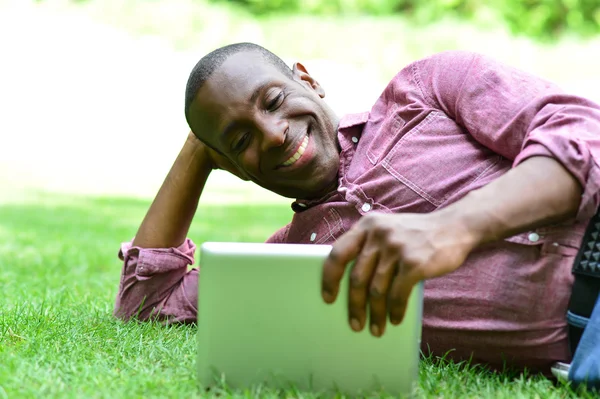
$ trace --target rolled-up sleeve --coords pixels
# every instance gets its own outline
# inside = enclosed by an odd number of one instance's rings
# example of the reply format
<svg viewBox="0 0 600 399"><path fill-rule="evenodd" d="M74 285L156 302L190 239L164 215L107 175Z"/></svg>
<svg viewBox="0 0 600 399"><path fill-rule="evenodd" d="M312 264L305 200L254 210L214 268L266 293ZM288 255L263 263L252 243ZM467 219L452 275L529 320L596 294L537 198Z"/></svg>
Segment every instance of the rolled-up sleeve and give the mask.
<svg viewBox="0 0 600 399"><path fill-rule="evenodd" d="M128 320L133 317L142 320L156 319L167 322L195 322L197 318L198 272L196 268L188 269L194 262L195 244L187 238L183 244L175 248L143 248L131 246L131 242L122 243L119 253L119 258L124 262L114 312L115 317Z"/></svg>
<svg viewBox="0 0 600 399"><path fill-rule="evenodd" d="M120 283L113 314L120 319L127 320L134 318L141 321L152 319L170 323L177 322L197 322L198 286L199 268L190 268L194 263L194 258L196 246L192 240L188 238L179 247L165 248L143 248L132 246L132 242L122 243L118 256L123 263ZM281 243L286 241L289 224L276 232L265 242L269 243Z"/></svg>
<svg viewBox="0 0 600 399"><path fill-rule="evenodd" d="M584 190L576 220L588 220L600 206L600 106L590 100L566 93L556 85L538 77L485 56L467 52L454 51L441 53L413 64L398 74L400 89L415 97L415 101L422 101L424 106L443 111L452 118L479 142L505 158L513 160L513 167L534 156L552 157L562 164L579 182Z"/></svg>
<svg viewBox="0 0 600 399"><path fill-rule="evenodd" d="M583 194L577 216L577 220L586 220L594 215L600 204L600 169L599 165L600 155L600 113L596 110L597 115L593 115L592 108L576 104L576 98L570 104L562 106L558 104L547 105L538 117L540 123L528 133L524 141L523 148L515 160L513 165L517 165L527 159L536 156L548 156L557 160L579 181L583 188Z"/></svg>

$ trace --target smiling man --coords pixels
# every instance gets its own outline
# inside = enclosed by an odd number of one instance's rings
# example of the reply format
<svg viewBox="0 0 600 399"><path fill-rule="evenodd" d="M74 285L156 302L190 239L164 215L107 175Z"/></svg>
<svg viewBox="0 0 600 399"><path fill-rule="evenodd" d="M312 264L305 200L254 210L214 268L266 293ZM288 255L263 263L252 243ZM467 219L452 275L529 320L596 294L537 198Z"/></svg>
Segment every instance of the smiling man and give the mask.
<svg viewBox="0 0 600 399"><path fill-rule="evenodd" d="M231 171L283 196L294 198L317 198L335 189L337 185L336 177L339 164L339 153L336 135L338 119L333 112L322 100L324 91L300 64L296 64L293 71L274 55L261 51L250 51L234 52L239 47L221 50L224 54L213 63L200 63L192 73L186 92L186 117L191 128L204 143L227 159ZM272 117L285 111L286 117ZM262 133L258 139L253 129ZM298 78L304 84L293 84Z"/></svg>
<svg viewBox="0 0 600 399"><path fill-rule="evenodd" d="M322 297L327 304L335 301L346 266L353 260L348 308L348 325L357 332L367 327L375 337L384 334L387 322L400 323L413 285L425 279L422 349L459 360L469 358L495 366L506 364L546 371L554 361L570 362L565 316L572 286L571 268L586 225L600 203L600 107L591 101L564 93L557 86L481 55L464 52L446 52L409 64L390 82L369 112L338 118L324 101L325 91L301 63L288 68L276 55L255 44L241 43L217 49L200 60L191 73L187 86L185 113L191 132L132 242L123 243L119 256L124 264L115 309L116 317L188 322L196 320L198 269L187 270L194 261L195 244L186 236L206 180L213 169L220 168L293 200L294 219L266 241L273 243L333 244L332 253L323 266Z"/></svg>

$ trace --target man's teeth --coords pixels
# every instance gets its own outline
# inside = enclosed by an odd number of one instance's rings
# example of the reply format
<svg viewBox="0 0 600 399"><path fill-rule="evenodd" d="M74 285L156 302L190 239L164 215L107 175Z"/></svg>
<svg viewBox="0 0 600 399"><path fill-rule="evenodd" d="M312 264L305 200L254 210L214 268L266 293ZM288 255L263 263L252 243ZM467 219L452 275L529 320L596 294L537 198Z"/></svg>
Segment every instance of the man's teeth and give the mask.
<svg viewBox="0 0 600 399"><path fill-rule="evenodd" d="M307 146L309 139L308 135L307 137L306 135L302 142L295 154L292 155L289 159L285 161L282 165L287 166L289 166L295 163L303 154L304 153Z"/></svg>

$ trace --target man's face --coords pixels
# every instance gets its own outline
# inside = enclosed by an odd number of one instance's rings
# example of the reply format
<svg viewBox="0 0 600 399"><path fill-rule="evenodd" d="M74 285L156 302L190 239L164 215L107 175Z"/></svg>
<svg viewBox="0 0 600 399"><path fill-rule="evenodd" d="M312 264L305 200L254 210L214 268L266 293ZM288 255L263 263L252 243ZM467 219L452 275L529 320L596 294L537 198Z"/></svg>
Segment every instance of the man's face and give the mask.
<svg viewBox="0 0 600 399"><path fill-rule="evenodd" d="M317 198L336 187L339 162L339 153L336 136L338 120L333 112L323 101L324 91L299 63L294 65L293 78L287 76L255 52L242 52L230 56L210 77L203 85L190 107L189 122L193 132L202 140L225 155L230 164L228 169L239 176L285 197L305 199Z"/></svg>

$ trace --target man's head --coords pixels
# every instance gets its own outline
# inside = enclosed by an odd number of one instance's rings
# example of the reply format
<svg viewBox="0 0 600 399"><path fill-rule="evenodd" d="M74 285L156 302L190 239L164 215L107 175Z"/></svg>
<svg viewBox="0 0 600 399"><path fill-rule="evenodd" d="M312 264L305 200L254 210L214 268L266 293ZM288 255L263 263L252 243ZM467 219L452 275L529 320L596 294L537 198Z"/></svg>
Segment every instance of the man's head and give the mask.
<svg viewBox="0 0 600 399"><path fill-rule="evenodd" d="M305 199L319 197L336 186L339 163L339 151L336 137L338 120L334 113L323 100L325 94L322 88L300 63L296 63L291 70L279 57L259 46L249 43L239 43L217 49L201 59L191 72L186 89L185 113L188 124L198 138L229 161L232 172L245 179L251 180L265 188L284 196Z"/></svg>

